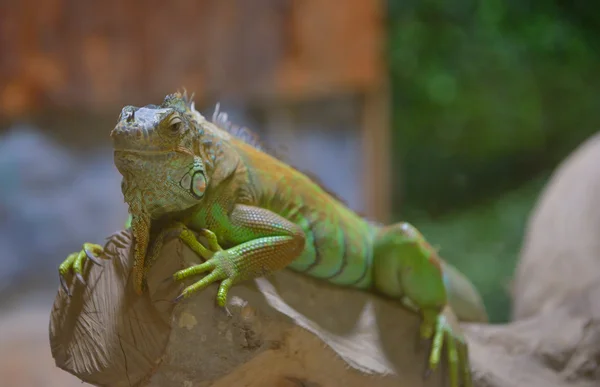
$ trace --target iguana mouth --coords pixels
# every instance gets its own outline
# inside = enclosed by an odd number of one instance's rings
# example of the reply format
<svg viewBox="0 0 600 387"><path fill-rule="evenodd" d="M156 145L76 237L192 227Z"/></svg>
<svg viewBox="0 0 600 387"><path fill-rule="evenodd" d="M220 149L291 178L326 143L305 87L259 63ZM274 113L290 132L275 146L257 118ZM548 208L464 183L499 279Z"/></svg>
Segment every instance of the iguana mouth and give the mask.
<svg viewBox="0 0 600 387"><path fill-rule="evenodd" d="M179 153L180 154L184 154L194 156L193 152L185 148L181 147L176 147L178 148L170 149L157 150L126 148L114 148L114 152L117 153L145 155L162 155L175 154Z"/></svg>
<svg viewBox="0 0 600 387"><path fill-rule="evenodd" d="M165 150L145 150L133 149L119 148L115 148L114 151L119 153L130 154L151 155L163 155L171 153L175 153L178 151L176 150L171 150L173 149Z"/></svg>

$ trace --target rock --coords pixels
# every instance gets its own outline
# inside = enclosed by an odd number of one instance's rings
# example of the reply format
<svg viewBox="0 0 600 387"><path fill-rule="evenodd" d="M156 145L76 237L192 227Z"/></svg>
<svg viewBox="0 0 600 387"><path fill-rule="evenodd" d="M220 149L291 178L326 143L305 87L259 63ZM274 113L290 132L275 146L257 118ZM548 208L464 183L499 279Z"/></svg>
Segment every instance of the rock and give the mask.
<svg viewBox="0 0 600 387"><path fill-rule="evenodd" d="M399 378L393 375L395 368L402 375L403 385L420 387L426 354L424 345L419 353L414 352L419 318L390 302L359 291L348 291L285 270L268 279L263 278L233 288L230 294L229 317L225 311L215 306L216 285L175 306L172 301L184 287L164 279L184 266L184 262L198 262L198 257L178 240L167 241L159 259L149 272L147 293L140 297L135 294L128 280L130 269L130 233L122 232L109 241L106 249L111 259L102 268L89 267L87 288L75 284L70 300L60 289L52 311L50 333L52 352L58 366L92 384L116 386L143 385L202 385L227 386L236 385L285 386L303 385L299 382L325 386L340 383L349 386L360 386L376 382L378 386L398 386ZM414 361L417 356L423 367L416 367ZM439 371L431 379L441 380ZM380 328L386 336L378 334Z"/></svg>
<svg viewBox="0 0 600 387"><path fill-rule="evenodd" d="M574 299L579 299L600 282L600 132L590 138L571 154L556 170L540 197L528 221L520 260L515 275L513 289L513 318L518 320L556 309Z"/></svg>
<svg viewBox="0 0 600 387"><path fill-rule="evenodd" d="M113 236L106 245L108 261L101 267L88 264L86 272L88 286L71 285L72 299L59 289L51 314L50 343L57 366L91 384L109 386L290 386L395 386L412 387L441 385L447 371L444 365L425 382L421 376L425 367L427 345L416 347L419 318L391 301L366 292L333 286L287 270L234 287L230 293L229 315L222 309L215 307L216 285L176 305L171 302L183 286L164 279L176 270L198 260L197 256L178 240L169 240L148 275L148 292L136 297L129 279L131 264L130 233L122 232ZM592 368L600 327L585 315L576 315L574 310L560 310L549 316L542 316L502 326L463 324L469 343L475 386L597 387L597 376Z"/></svg>

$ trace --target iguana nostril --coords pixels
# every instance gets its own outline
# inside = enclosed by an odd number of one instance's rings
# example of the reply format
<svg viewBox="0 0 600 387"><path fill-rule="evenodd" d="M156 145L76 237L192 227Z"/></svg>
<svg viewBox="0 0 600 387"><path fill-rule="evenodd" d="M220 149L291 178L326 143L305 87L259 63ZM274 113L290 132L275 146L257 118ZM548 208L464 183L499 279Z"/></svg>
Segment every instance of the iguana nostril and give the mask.
<svg viewBox="0 0 600 387"><path fill-rule="evenodd" d="M126 116L126 122L131 123L135 121L135 111L129 111Z"/></svg>

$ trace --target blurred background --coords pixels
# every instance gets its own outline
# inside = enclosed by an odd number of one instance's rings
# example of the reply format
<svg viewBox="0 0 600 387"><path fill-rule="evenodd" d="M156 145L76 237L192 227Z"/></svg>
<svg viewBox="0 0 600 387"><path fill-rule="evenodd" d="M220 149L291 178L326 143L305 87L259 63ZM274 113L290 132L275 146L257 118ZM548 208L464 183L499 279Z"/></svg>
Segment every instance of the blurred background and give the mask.
<svg viewBox="0 0 600 387"><path fill-rule="evenodd" d="M54 371L47 340L47 318L58 285L57 265L86 241L102 243L105 237L122 227L126 214L108 137L122 106L160 103L166 94L183 88L195 93L196 107L210 117L217 101L236 123L247 125L296 166L314 173L353 208L379 221L409 220L422 230L443 256L469 276L481 292L493 323L510 319L510 285L528 215L549 174L566 155L597 130L600 119L599 17L593 4L585 1L414 0L345 0L258 0L146 1L0 0L0 245L0 342L2 374L13 378L10 385L62 385L77 383L62 371ZM49 367L54 377L37 380L16 354Z"/></svg>

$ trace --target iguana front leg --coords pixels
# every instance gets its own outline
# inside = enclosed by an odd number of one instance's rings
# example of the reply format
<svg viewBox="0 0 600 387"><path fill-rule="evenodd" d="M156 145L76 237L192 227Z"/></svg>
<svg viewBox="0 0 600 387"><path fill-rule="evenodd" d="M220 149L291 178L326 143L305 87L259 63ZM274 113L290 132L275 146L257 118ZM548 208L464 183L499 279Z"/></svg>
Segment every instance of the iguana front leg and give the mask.
<svg viewBox="0 0 600 387"><path fill-rule="evenodd" d="M211 231L205 229L200 232L207 238L212 252L203 247L191 233L180 236L192 249L208 261L183 269L173 274L173 279L179 281L203 273L209 273L201 279L195 283L185 288L176 300L188 297L215 282L221 281L217 296L217 302L219 306L225 306L229 289L234 285L242 281L262 276L284 268L296 258L303 250L305 242L305 234L301 228L288 220L266 209L244 205L237 205L230 214L227 234L234 238L244 241L228 249L222 249L217 240L217 236Z"/></svg>
<svg viewBox="0 0 600 387"><path fill-rule="evenodd" d="M141 215L130 215L125 225L125 228L131 228L134 239L134 259L132 272L134 280L134 288L137 294L142 294L145 276L146 256L149 243L150 221L150 217L141 212ZM61 286L70 297L71 294L67 282L67 275L71 272L73 272L78 281L84 285L86 284L82 274L85 261L88 260L98 265L102 264L99 258L105 258L103 247L97 244L89 243L84 243L81 251L70 254L59 266L59 278Z"/></svg>
<svg viewBox="0 0 600 387"><path fill-rule="evenodd" d="M467 344L462 334L450 320L454 316L449 306L441 263L436 252L416 229L406 222L382 228L376 237L373 266L375 288L388 296L399 298L406 307L422 315L420 335L423 339L431 339L432 343L428 363L427 375L439 366L442 350L445 344L448 360L451 387L458 387L460 377L466 387L472 387L469 364Z"/></svg>
<svg viewBox="0 0 600 387"><path fill-rule="evenodd" d="M148 248L150 236L150 217L144 213L136 213L134 212L131 217L131 228L134 240L134 257L132 273L133 277L133 284L135 292L139 295L143 293L145 274L145 267L146 255Z"/></svg>

